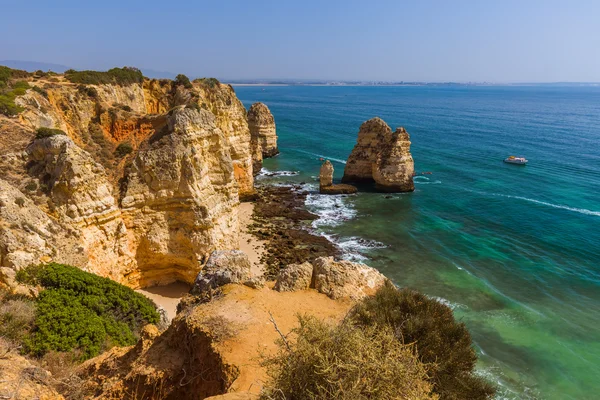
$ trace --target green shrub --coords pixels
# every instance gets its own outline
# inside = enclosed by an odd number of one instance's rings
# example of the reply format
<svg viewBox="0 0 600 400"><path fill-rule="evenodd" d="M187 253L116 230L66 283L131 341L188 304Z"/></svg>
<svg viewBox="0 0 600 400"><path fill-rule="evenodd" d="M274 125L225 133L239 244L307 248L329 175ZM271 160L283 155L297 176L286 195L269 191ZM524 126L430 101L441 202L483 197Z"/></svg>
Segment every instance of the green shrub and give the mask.
<svg viewBox="0 0 600 400"><path fill-rule="evenodd" d="M117 147L115 151L115 155L120 158L124 157L132 152L133 150L131 143L127 142L123 142L125 143L120 143Z"/></svg>
<svg viewBox="0 0 600 400"><path fill-rule="evenodd" d="M32 192L37 190L38 188L38 186L36 182L34 181L30 181L25 185L25 189L28 191Z"/></svg>
<svg viewBox="0 0 600 400"><path fill-rule="evenodd" d="M12 116L17 114L23 111L23 108L15 104L15 100L16 96L13 92L9 92L5 93L0 93L0 114L8 116Z"/></svg>
<svg viewBox="0 0 600 400"><path fill-rule="evenodd" d="M282 339L278 341L278 352L273 356L265 357L262 363L267 369L269 379L262 395L264 399L298 400L311 399L338 399L345 400L378 399L430 399L431 384L426 381L427 373L425 366L417 359L411 346L400 344L389 327L356 327L349 323L343 323L338 326L329 325L313 317L299 317L299 327L292 331L296 339L292 342Z"/></svg>
<svg viewBox="0 0 600 400"><path fill-rule="evenodd" d="M193 81L196 82L197 82L210 88L214 88L219 86L220 84L219 80L218 80L215 78L200 78L202 79L197 79Z"/></svg>
<svg viewBox="0 0 600 400"><path fill-rule="evenodd" d="M25 81L17 81L12 85L12 89L13 93L17 96L21 96L25 94L26 92L30 87L29 83Z"/></svg>
<svg viewBox="0 0 600 400"><path fill-rule="evenodd" d="M96 89L96 88L83 85L79 85L78 88L78 92L84 95L86 95L94 99L98 99L98 93Z"/></svg>
<svg viewBox="0 0 600 400"><path fill-rule="evenodd" d="M473 373L477 359L472 343L471 337L465 325L456 321L450 308L418 292L407 289L398 289L388 282L374 297L365 299L354 307L348 317L358 326L366 327L377 326L383 328L388 327L392 329L401 343L414 343L421 361L432 366L429 372L435 393L440 394L440 399L489 399L495 394L495 388L486 381Z"/></svg>
<svg viewBox="0 0 600 400"><path fill-rule="evenodd" d="M44 288L37 299L34 327L30 336L24 340L25 350L32 355L41 356L50 351L63 351L80 350L83 358L93 357L112 345L133 345L136 341L136 335L145 324L159 322L159 316L153 303L142 295L107 278L103 278L70 266L54 263L23 269L17 274L17 280L24 283L39 285Z"/></svg>
<svg viewBox="0 0 600 400"><path fill-rule="evenodd" d="M37 129L35 138L37 139L41 139L58 135L65 135L67 134L63 131L59 129L49 128L45 127L41 127Z"/></svg>
<svg viewBox="0 0 600 400"><path fill-rule="evenodd" d="M143 82L143 75L139 69L131 67L124 67L122 68L113 68L107 71L88 71L90 70L81 71L69 70L65 71L65 78L71 82L75 83L96 85L101 84L114 84L124 86Z"/></svg>
<svg viewBox="0 0 600 400"><path fill-rule="evenodd" d="M24 95L30 87L26 81L18 81L14 82L14 79L25 78L30 75L25 71L11 69L4 66L0 66L0 114L11 116L15 115L23 111L22 107L16 105L15 100L17 96Z"/></svg>
<svg viewBox="0 0 600 400"><path fill-rule="evenodd" d="M182 74L178 74L176 77L174 82L176 86L182 85L186 88L191 89L193 86L189 79L186 75Z"/></svg>
<svg viewBox="0 0 600 400"><path fill-rule="evenodd" d="M48 98L48 94L47 91L42 88L38 86L33 86L32 89L33 90L38 93L42 95L43 97Z"/></svg>

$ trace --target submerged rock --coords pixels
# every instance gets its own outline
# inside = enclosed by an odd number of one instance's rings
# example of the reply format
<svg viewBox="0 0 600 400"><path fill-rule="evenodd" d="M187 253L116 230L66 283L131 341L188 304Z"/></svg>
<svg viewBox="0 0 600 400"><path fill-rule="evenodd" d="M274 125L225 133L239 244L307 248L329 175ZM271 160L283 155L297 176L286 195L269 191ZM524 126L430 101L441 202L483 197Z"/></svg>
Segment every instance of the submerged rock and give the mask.
<svg viewBox="0 0 600 400"><path fill-rule="evenodd" d="M357 192L357 188L354 186L346 184L333 184L333 178L334 168L330 161L326 160L321 166L319 179L320 183L320 187L319 189L321 194L351 194Z"/></svg>
<svg viewBox="0 0 600 400"><path fill-rule="evenodd" d="M407 192L414 191L413 177L414 173L414 162L410 150L410 137L403 127L398 128L395 132L380 118L373 118L362 124L359 131L357 142L349 157L346 165L342 182L375 182L377 190L388 192Z"/></svg>

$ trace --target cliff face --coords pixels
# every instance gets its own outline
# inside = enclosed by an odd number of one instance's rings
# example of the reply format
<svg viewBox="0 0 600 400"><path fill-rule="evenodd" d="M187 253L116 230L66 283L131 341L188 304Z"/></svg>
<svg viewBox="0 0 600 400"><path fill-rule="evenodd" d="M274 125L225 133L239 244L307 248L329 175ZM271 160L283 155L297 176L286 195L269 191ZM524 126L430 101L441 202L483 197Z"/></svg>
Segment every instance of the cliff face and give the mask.
<svg viewBox="0 0 600 400"><path fill-rule="evenodd" d="M229 142L231 158L233 163L234 175L239 187L239 194L242 199L253 196L255 192L252 165L251 137L246 114L246 110L241 101L237 98L233 89L230 85L203 84L196 84L198 89L199 97L197 101L200 107L205 108L212 112L215 116L216 125L223 131Z"/></svg>
<svg viewBox="0 0 600 400"><path fill-rule="evenodd" d="M126 85L75 85L59 75L50 81L46 78L30 78L29 84L40 89L30 90L15 100L24 110L15 118L0 116L2 166L6 173L0 183L2 187L0 233L1 266L14 269L43 261L64 262L135 287L180 280L192 283L212 250L238 248L238 198L254 193L249 129L245 109L230 86L211 80L195 81L192 87L177 86L170 80L152 80ZM40 127L59 128L67 134L35 139L35 130Z"/></svg>
<svg viewBox="0 0 600 400"><path fill-rule="evenodd" d="M248 123L251 135L251 143L254 166L254 175L258 174L262 166L262 160L279 154L277 142L276 128L274 118L269 109L265 104L259 102L253 104L248 111Z"/></svg>
<svg viewBox="0 0 600 400"><path fill-rule="evenodd" d="M121 205L124 219L132 240L135 244L137 267L133 279L144 285L163 283L176 279L188 282L193 281L210 252L216 249L236 248L238 241L238 201L231 157L227 150L225 135L216 125L214 115L207 111L182 108L176 110L169 118L166 126L141 147L133 162L125 184Z"/></svg>
<svg viewBox="0 0 600 400"><path fill-rule="evenodd" d="M381 118L374 118L362 124L359 131L357 142L348 159L344 172L342 182L375 182L377 189L387 192L407 192L414 191L413 177L414 173L414 162L410 150L410 137L404 128L399 128L394 132Z"/></svg>

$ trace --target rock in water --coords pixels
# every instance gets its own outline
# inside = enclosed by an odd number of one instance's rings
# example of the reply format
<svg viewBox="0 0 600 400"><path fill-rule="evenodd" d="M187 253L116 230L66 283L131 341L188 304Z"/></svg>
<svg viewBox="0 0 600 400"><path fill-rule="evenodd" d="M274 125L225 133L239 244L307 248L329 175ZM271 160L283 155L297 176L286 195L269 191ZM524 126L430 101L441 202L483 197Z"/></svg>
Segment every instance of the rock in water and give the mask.
<svg viewBox="0 0 600 400"><path fill-rule="evenodd" d="M334 168L330 161L326 160L321 167L320 172L319 181L320 179L320 194L349 194L356 193L357 189L354 186L346 184L341 184L333 185L333 178Z"/></svg>
<svg viewBox="0 0 600 400"><path fill-rule="evenodd" d="M357 143L349 157L346 165L342 182L375 182L377 190L388 192L407 192L414 191L413 177L414 173L414 162L410 150L410 137L404 128L400 127L394 132L381 118L373 118L362 124L359 131Z"/></svg>
<svg viewBox="0 0 600 400"><path fill-rule="evenodd" d="M265 104L259 102L253 104L248 111L248 124L251 136L251 150L253 161L253 171L254 175L258 174L262 166L262 160L279 154L277 143L276 127L274 119L269 109Z"/></svg>
<svg viewBox="0 0 600 400"><path fill-rule="evenodd" d="M326 160L322 165L320 171L319 179L320 183L320 188L331 186L333 185L333 178L334 168L330 161Z"/></svg>

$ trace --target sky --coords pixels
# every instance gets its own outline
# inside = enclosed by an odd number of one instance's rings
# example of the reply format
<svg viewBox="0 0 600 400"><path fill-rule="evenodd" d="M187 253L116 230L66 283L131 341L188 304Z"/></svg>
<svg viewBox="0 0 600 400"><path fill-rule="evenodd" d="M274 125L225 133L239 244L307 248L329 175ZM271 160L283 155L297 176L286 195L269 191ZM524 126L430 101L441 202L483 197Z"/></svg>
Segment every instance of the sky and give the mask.
<svg viewBox="0 0 600 400"><path fill-rule="evenodd" d="M458 82L600 82L600 1L510 0L372 0L268 1L264 0L176 1L101 0L97 1L0 0L0 60L22 60L56 63L79 69L106 69L116 66L128 66L186 74L192 77L216 77L220 79L301 79Z"/></svg>

